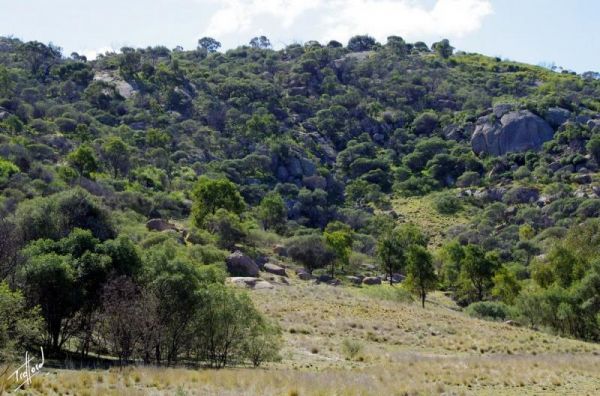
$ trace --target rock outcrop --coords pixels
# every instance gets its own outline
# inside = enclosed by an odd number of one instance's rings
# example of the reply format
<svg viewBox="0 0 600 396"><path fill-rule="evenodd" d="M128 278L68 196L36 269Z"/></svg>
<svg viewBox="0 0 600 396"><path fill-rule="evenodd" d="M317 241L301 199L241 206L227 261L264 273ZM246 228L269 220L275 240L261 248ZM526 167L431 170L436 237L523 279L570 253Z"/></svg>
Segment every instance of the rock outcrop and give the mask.
<svg viewBox="0 0 600 396"><path fill-rule="evenodd" d="M230 274L235 277L257 277L259 272L259 268L257 264L249 257L240 252L241 251L236 251L227 257L226 262L227 269Z"/></svg>
<svg viewBox="0 0 600 396"><path fill-rule="evenodd" d="M264 269L265 271L276 275L283 276L287 276L285 268L282 267L276 264L269 262L265 264L264 265Z"/></svg>
<svg viewBox="0 0 600 396"><path fill-rule="evenodd" d="M485 153L493 155L502 155L512 152L521 152L540 149L543 143L552 139L554 131L548 123L538 116L527 110L521 110L519 111L512 111L505 114L498 120L492 120L491 116L487 116L479 118L471 140L472 149L477 155Z"/></svg>

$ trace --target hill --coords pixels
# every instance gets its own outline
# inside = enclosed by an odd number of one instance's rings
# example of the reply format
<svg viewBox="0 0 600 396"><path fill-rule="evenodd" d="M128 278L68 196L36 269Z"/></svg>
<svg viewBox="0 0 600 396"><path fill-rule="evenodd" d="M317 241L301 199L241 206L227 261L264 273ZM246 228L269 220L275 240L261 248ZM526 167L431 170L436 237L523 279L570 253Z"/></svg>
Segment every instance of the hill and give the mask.
<svg viewBox="0 0 600 396"><path fill-rule="evenodd" d="M281 377L291 375L305 394L309 383L322 380L322 392L331 393L328 374L338 386L358 372L360 384L346 392L370 392L368 379L381 373L381 392L389 390L392 368L409 369L406 390L510 392L522 384L529 391L594 391L595 380L588 367L600 336L598 323L600 283L600 189L597 182L600 157L600 82L593 73L577 75L456 50L445 39L430 46L391 36L384 45L367 36L354 36L348 44L308 42L273 51L267 37L256 37L249 45L222 52L214 38L201 38L196 49L128 48L90 60L76 53L65 56L57 46L0 37L0 359L10 366L22 351L44 345L51 360L122 366L135 364L223 368L267 365L267 372L240 369L242 378L274 376L265 392L275 392ZM155 378L167 372L139 369L136 390L144 375L158 391L171 392L176 381ZM461 379L439 380L449 371L472 364L478 368ZM198 382L206 374L175 369L168 374ZM98 393L114 380L112 371L97 376ZM437 370L431 378L416 375L430 363ZM230 381L233 371L221 371L214 381ZM219 384L235 393L243 385ZM81 373L59 372L65 378L77 378ZM546 361L551 358L560 362L553 369Z"/></svg>

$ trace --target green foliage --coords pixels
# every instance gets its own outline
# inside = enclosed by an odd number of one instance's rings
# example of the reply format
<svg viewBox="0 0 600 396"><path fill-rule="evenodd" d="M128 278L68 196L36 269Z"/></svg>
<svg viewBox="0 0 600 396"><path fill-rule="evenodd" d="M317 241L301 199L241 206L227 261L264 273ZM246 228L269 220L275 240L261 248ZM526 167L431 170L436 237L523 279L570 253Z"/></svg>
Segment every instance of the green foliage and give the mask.
<svg viewBox="0 0 600 396"><path fill-rule="evenodd" d="M433 43L432 45L432 49L441 57L445 59L450 57L453 53L454 47L452 47L447 39L444 39L439 42Z"/></svg>
<svg viewBox="0 0 600 396"><path fill-rule="evenodd" d="M119 137L112 136L102 146L103 156L109 164L112 169L114 178L121 174L126 174L130 166L130 152L126 143Z"/></svg>
<svg viewBox="0 0 600 396"><path fill-rule="evenodd" d="M521 289L521 286L515 274L505 267L503 267L497 271L493 278L494 285L491 292L493 296L499 298L504 302L510 305L512 305L517 297Z"/></svg>
<svg viewBox="0 0 600 396"><path fill-rule="evenodd" d="M353 241L352 231L347 227L341 227L337 226L333 223L330 223L325 231L323 235L326 243L335 254L337 259L341 263L342 270L348 265ZM331 268L331 276L335 277L335 266L332 261Z"/></svg>
<svg viewBox="0 0 600 396"><path fill-rule="evenodd" d="M427 293L435 288L437 281L437 277L432 262L432 257L425 247L414 244L409 249L407 257L407 273L406 284L409 289L420 297L423 309L425 306L425 302Z"/></svg>
<svg viewBox="0 0 600 396"><path fill-rule="evenodd" d="M376 251L383 271L387 273L390 280L390 286L392 282L393 273L402 271L407 264L407 254L414 245L425 247L427 244L427 239L415 225L411 224L404 224L392 229L385 230L378 240Z"/></svg>
<svg viewBox="0 0 600 396"><path fill-rule="evenodd" d="M38 342L41 337L42 329L42 323L39 310L38 308L31 309L27 307L26 300L21 292L11 290L6 282L0 282L0 361L5 362L9 362L15 360L22 351Z"/></svg>
<svg viewBox="0 0 600 396"><path fill-rule="evenodd" d="M236 214L241 214L245 208L245 204L235 184L225 179L210 179L202 175L197 181L192 192L194 202L192 210L193 221L199 227L203 226L208 215L214 215L218 209L223 209Z"/></svg>
<svg viewBox="0 0 600 396"><path fill-rule="evenodd" d="M81 176L90 177L90 173L97 171L99 167L94 150L88 146L82 145L68 155L67 159L69 164L78 171Z"/></svg>
<svg viewBox="0 0 600 396"><path fill-rule="evenodd" d="M435 196L433 203L435 208L439 213L448 215L457 213L462 208L462 204L459 198L451 193L446 193Z"/></svg>
<svg viewBox="0 0 600 396"><path fill-rule="evenodd" d="M260 220L264 229L272 229L280 233L285 230L285 224L287 220L287 209L281 196L275 192L270 192L262 199L259 206L257 215L259 220Z"/></svg>
<svg viewBox="0 0 600 396"><path fill-rule="evenodd" d="M325 244L322 237L315 234L300 236L290 239L286 245L289 256L294 260L300 263L311 273L316 269L325 267L334 261L335 255Z"/></svg>
<svg viewBox="0 0 600 396"><path fill-rule="evenodd" d="M225 249L231 249L245 238L247 234L245 227L240 221L238 215L221 208L213 214L210 214L205 218L204 223L207 230L217 236L219 247Z"/></svg>
<svg viewBox="0 0 600 396"><path fill-rule="evenodd" d="M509 319L513 317L514 311L507 305L501 302L483 301L470 304L466 309L467 314L471 316L483 319L492 320L504 321Z"/></svg>
<svg viewBox="0 0 600 396"><path fill-rule="evenodd" d="M480 302L484 298L491 288L493 284L493 277L498 268L499 263L497 257L492 253L487 253L480 246L474 245L467 245L464 249L464 257L461 261L461 272L460 276L462 281L462 291L467 294L473 294L473 298Z"/></svg>

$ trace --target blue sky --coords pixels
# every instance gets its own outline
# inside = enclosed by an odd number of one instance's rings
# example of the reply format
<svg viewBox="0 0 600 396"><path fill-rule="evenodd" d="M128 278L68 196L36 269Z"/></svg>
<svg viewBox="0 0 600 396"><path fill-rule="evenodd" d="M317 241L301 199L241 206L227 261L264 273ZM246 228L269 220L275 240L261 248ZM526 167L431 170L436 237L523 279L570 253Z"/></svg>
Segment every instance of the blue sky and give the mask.
<svg viewBox="0 0 600 396"><path fill-rule="evenodd" d="M430 43L446 36L459 49L535 64L553 62L560 66L581 72L589 70L600 71L600 25L595 21L600 13L600 1L592 0L317 0L105 0L101 1L73 0L0 0L0 35L12 35L21 39L51 42L64 48L65 55L75 51L92 56L96 53L128 46L165 45L170 48L180 45L187 49L194 48L198 38L206 35L215 37L227 48L247 43L251 37L261 34L268 36L275 47L315 39L323 42L334 39L344 42L352 35L369 33L383 42L388 35L399 35L410 41L422 40Z"/></svg>

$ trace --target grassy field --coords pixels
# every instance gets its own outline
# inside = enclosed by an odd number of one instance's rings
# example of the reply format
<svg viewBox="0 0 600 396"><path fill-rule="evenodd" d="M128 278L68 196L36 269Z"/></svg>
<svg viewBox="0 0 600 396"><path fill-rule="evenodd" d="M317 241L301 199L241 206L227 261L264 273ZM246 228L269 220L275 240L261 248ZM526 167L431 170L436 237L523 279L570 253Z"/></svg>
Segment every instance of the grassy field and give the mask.
<svg viewBox="0 0 600 396"><path fill-rule="evenodd" d="M403 197L395 198L392 202L392 208L398 214L401 221L414 223L430 237L430 247L435 248L439 247L444 239L445 233L454 226L468 223L474 208L467 206L462 210L454 214L448 215L440 214L435 208L433 204L434 193L424 197Z"/></svg>
<svg viewBox="0 0 600 396"><path fill-rule="evenodd" d="M372 286L371 289L316 285L292 279L289 286L280 285L273 289L252 291L252 296L257 305L265 314L279 322L284 332L285 346L282 352L282 361L259 369L242 368L219 370L164 369L144 367L95 371L46 370L43 375L37 377L27 393L53 395L143 395L315 395L494 394L556 394L591 395L600 393L600 345L562 338L524 328L470 318L458 310L451 301L441 294L431 295L424 310L415 302L407 301L406 294L391 290L389 286Z"/></svg>

